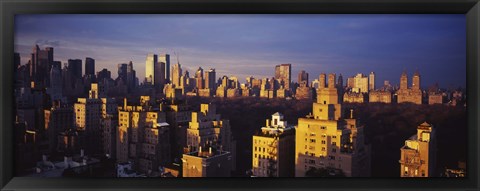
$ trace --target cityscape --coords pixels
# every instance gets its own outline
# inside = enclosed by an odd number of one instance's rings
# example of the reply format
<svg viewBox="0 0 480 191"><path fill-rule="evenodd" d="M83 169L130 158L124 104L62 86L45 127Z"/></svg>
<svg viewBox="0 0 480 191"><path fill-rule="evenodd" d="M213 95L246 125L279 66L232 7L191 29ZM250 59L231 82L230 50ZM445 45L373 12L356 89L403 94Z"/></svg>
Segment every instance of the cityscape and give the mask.
<svg viewBox="0 0 480 191"><path fill-rule="evenodd" d="M269 69L249 72L249 67L254 67L255 63L245 66L209 64L199 65L203 61L192 62L188 53L184 56L183 51L145 51L142 61L125 60L116 64L104 64L109 59L77 52L71 57L64 49L72 48L45 40L30 41L30 49L22 48L20 39L28 34L42 34L41 29L30 21L25 24L31 33L24 33L19 26L14 57L15 79L15 166L16 176L41 177L146 177L154 178L195 177L466 177L467 129L465 74L458 76L453 68L450 76L440 75L443 66L425 68L415 64L403 64L403 70L379 69L376 65L369 71L337 68L321 70L315 65L284 62L261 63ZM453 87L445 82L453 79Z"/></svg>

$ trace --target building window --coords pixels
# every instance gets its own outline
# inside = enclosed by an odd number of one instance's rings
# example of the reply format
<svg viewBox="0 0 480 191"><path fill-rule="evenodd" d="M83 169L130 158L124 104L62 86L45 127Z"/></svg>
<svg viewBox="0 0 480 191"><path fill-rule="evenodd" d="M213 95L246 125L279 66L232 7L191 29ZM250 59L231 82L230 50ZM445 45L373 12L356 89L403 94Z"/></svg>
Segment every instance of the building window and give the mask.
<svg viewBox="0 0 480 191"><path fill-rule="evenodd" d="M335 146L336 146L336 142L332 142L332 145Z"/></svg>
<svg viewBox="0 0 480 191"><path fill-rule="evenodd" d="M327 141L323 140L322 139L321 144L326 144L326 142Z"/></svg>
<svg viewBox="0 0 480 191"><path fill-rule="evenodd" d="M310 139L311 144L312 143L316 143L316 140L314 139Z"/></svg>

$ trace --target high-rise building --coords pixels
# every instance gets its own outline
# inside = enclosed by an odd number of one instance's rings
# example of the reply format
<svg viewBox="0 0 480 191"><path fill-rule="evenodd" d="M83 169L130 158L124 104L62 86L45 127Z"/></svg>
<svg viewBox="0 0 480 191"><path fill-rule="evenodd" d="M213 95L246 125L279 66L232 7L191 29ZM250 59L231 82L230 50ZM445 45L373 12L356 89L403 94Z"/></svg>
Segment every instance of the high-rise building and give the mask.
<svg viewBox="0 0 480 191"><path fill-rule="evenodd" d="M86 77L88 75L94 76L95 74L95 60L89 57L88 56L85 60L85 73Z"/></svg>
<svg viewBox="0 0 480 191"><path fill-rule="evenodd" d="M424 122L417 127L417 133L405 141L405 145L400 149L401 157L399 161L400 165L400 177L432 177L436 176L435 174L436 162L436 141L435 130L432 125L431 125L426 122Z"/></svg>
<svg viewBox="0 0 480 191"><path fill-rule="evenodd" d="M277 65L275 68L275 79L279 80L281 83L280 85L284 87L284 89L289 90L290 90L291 78L291 64L280 64L282 65Z"/></svg>
<svg viewBox="0 0 480 191"><path fill-rule="evenodd" d="M357 75L350 78L348 78L348 82L347 84L350 89L351 87L351 91L357 93L368 93L369 89L369 78L363 74L362 73L358 73Z"/></svg>
<svg viewBox="0 0 480 191"><path fill-rule="evenodd" d="M319 88L317 95L317 100L313 105L313 110L312 114L298 120L298 125L296 129L295 174L296 177L312 176L319 176L317 171L326 170L337 176L357 177L370 175L370 147L365 144L363 128L353 116L353 110L351 110L350 117L347 119L343 117L342 108L338 101L338 92L334 85L327 88ZM329 74L328 83L335 83L335 74Z"/></svg>
<svg viewBox="0 0 480 191"><path fill-rule="evenodd" d="M211 69L213 68L209 69L211 70L205 71L205 81L204 86L205 84L205 89L209 89L213 91L217 90L216 89L216 74L215 69Z"/></svg>
<svg viewBox="0 0 480 191"><path fill-rule="evenodd" d="M221 119L221 115L216 113L216 109L215 105L211 104L200 104L200 112L191 112L191 121L187 130L187 150L192 151L198 151L200 147L207 148L208 146L227 151L229 151L233 157L232 162L232 169L235 169L235 142L233 139L230 125L229 120Z"/></svg>
<svg viewBox="0 0 480 191"><path fill-rule="evenodd" d="M407 79L407 75L406 72L403 72L400 79L400 89L397 90L397 102L400 103L404 103L408 102L416 104L422 104L422 91L420 88L420 75L416 71L412 79L412 87L408 89L407 83L408 83Z"/></svg>
<svg viewBox="0 0 480 191"><path fill-rule="evenodd" d="M136 72L133 67L133 63L134 62L130 61L126 68L126 80L125 82L127 86L128 90L128 92L133 92L137 85L136 80Z"/></svg>
<svg viewBox="0 0 480 191"><path fill-rule="evenodd" d="M54 152L58 145L58 140L57 136L58 136L60 132L63 132L69 129L73 129L73 118L74 120L73 108L63 105L60 101L56 101L50 109L44 110L45 129L47 136L49 148L49 152Z"/></svg>
<svg viewBox="0 0 480 191"><path fill-rule="evenodd" d="M296 81L300 84L304 81L306 81L306 84L309 84L309 80L308 77L309 79L309 74L303 70L300 72L299 71L298 77L298 81Z"/></svg>
<svg viewBox="0 0 480 191"><path fill-rule="evenodd" d="M99 84L93 83L89 92L89 98L78 98L76 103L74 104L75 124L76 129L85 133L87 138L86 143L86 152L92 154L98 154L102 152L102 148L97 145L102 141L101 137L102 131L100 123L101 123L102 111L102 102L98 95L99 90L97 85Z"/></svg>
<svg viewBox="0 0 480 191"><path fill-rule="evenodd" d="M123 107L119 107L119 125L117 135L116 151L117 155L117 161L121 163L124 162L133 162L136 170L142 173L157 172L159 171L159 167L169 164L171 160L170 151L170 138L169 125L166 121L166 116L164 112L160 111L159 107L154 105L149 96L141 96L140 101L140 105L129 106L125 97Z"/></svg>
<svg viewBox="0 0 480 191"><path fill-rule="evenodd" d="M62 100L64 102L66 101L63 96L63 83L61 69L57 66L56 65L52 67L50 73L50 81L49 88L47 88L47 93L49 94L52 101L58 100Z"/></svg>
<svg viewBox="0 0 480 191"><path fill-rule="evenodd" d="M165 67L164 72L165 74L163 75L166 81L170 81L171 78L170 73L170 55L168 54L161 54L158 59L158 61L165 64L164 69Z"/></svg>
<svg viewBox="0 0 480 191"><path fill-rule="evenodd" d="M74 83L77 79L81 79L82 77L82 60L80 59L69 59L68 62L68 70L69 70L72 77Z"/></svg>
<svg viewBox="0 0 480 191"><path fill-rule="evenodd" d="M177 88L181 87L181 83L180 79L182 74L182 69L180 64L178 63L174 65L172 69L172 84Z"/></svg>
<svg viewBox="0 0 480 191"><path fill-rule="evenodd" d="M105 68L101 70L102 71L97 72L97 79L98 81L102 81L104 79L111 79L111 72Z"/></svg>
<svg viewBox="0 0 480 191"><path fill-rule="evenodd" d="M203 89L205 87L204 82L203 69L200 67L199 67L196 72L195 75L196 85L197 89Z"/></svg>
<svg viewBox="0 0 480 191"><path fill-rule="evenodd" d="M261 128L261 132L258 134L253 136L252 145L252 172L254 177L290 177L294 176L295 158L295 131L294 126L288 124L284 119L283 115L277 112L278 113L273 114L271 119L266 119L266 126Z"/></svg>
<svg viewBox="0 0 480 191"><path fill-rule="evenodd" d="M152 86L155 82L154 83L155 75L155 66L156 66L158 62L158 58L156 54L148 54L146 60L146 65L145 72L146 70L145 77L146 78L145 80L146 82L152 84Z"/></svg>
<svg viewBox="0 0 480 191"><path fill-rule="evenodd" d="M369 75L369 89L367 90L375 90L375 73L373 72L372 71Z"/></svg>
<svg viewBox="0 0 480 191"><path fill-rule="evenodd" d="M34 82L36 87L37 86L44 87L48 85L49 85L49 77L48 75L50 70L53 63L53 55L54 49L51 47L47 47L43 50L41 50L37 44L33 48L30 61L30 77Z"/></svg>

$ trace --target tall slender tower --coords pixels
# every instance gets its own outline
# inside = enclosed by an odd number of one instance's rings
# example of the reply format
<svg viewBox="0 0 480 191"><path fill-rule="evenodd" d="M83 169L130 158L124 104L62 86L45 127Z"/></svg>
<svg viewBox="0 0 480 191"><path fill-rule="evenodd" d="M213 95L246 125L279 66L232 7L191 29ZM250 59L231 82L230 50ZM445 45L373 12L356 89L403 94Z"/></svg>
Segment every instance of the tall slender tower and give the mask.
<svg viewBox="0 0 480 191"><path fill-rule="evenodd" d="M90 75L94 76L95 74L95 60L89 57L88 56L85 60L85 75Z"/></svg>
<svg viewBox="0 0 480 191"><path fill-rule="evenodd" d="M164 73L165 79L166 81L170 81L171 80L170 71L170 55L168 54L161 54L158 61L165 64L164 68L165 74Z"/></svg>
<svg viewBox="0 0 480 191"><path fill-rule="evenodd" d="M416 71L413 76L412 79L412 89L419 90L420 88L420 84L421 86L420 81L421 83L420 78L420 73L419 75L418 71Z"/></svg>
<svg viewBox="0 0 480 191"><path fill-rule="evenodd" d="M181 83L180 84L180 80L182 73L182 71L180 63L178 63L174 65L172 69L172 84L176 87L180 87Z"/></svg>
<svg viewBox="0 0 480 191"><path fill-rule="evenodd" d="M369 90L375 90L375 73L373 72L372 71L369 75Z"/></svg>
<svg viewBox="0 0 480 191"><path fill-rule="evenodd" d="M401 76L400 81L400 89L408 89L408 78L406 72L404 71Z"/></svg>
<svg viewBox="0 0 480 191"><path fill-rule="evenodd" d="M151 54L151 53L147 55L146 62L146 66L145 70L146 72L145 74L146 82L151 84L154 85L155 83L155 67L158 63L158 58L156 54Z"/></svg>

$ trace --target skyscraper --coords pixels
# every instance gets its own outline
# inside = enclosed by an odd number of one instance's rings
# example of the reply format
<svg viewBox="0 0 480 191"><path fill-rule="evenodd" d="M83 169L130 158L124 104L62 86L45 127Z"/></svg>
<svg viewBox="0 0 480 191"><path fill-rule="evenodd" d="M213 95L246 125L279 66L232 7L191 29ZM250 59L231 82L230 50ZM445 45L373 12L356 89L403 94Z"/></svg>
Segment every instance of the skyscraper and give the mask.
<svg viewBox="0 0 480 191"><path fill-rule="evenodd" d="M164 71L165 71L164 77L166 81L170 81L170 55L168 54L161 54L158 61L161 62L165 63L165 64L164 68L165 67Z"/></svg>
<svg viewBox="0 0 480 191"><path fill-rule="evenodd" d="M95 60L89 57L88 56L85 60L85 75L91 75L91 76L95 75Z"/></svg>
<svg viewBox="0 0 480 191"><path fill-rule="evenodd" d="M125 85L127 82L127 74L128 64L124 63L121 64L118 64L117 69L118 67L118 75L117 79L121 79Z"/></svg>
<svg viewBox="0 0 480 191"><path fill-rule="evenodd" d="M369 75L369 90L375 90L375 73L373 72L372 71Z"/></svg>
<svg viewBox="0 0 480 191"><path fill-rule="evenodd" d="M146 61L146 65L145 72L146 70L145 77L146 78L145 80L146 82L151 84L154 85L155 83L155 66L156 66L158 62L158 58L156 54L151 54L151 53L147 55Z"/></svg>
<svg viewBox="0 0 480 191"><path fill-rule="evenodd" d="M172 69L172 84L177 88L181 86L180 77L181 79L182 73L182 69L180 63L178 63L174 65Z"/></svg>
<svg viewBox="0 0 480 191"><path fill-rule="evenodd" d="M81 79L82 77L82 60L80 59L69 59L68 62L68 72L69 70L72 77L73 81L74 84L77 79Z"/></svg>
<svg viewBox="0 0 480 191"><path fill-rule="evenodd" d="M300 72L299 71L298 77L298 81L296 81L300 84L304 81L307 83L305 84L309 84L309 80L308 77L309 79L309 74L303 70Z"/></svg>
<svg viewBox="0 0 480 191"><path fill-rule="evenodd" d="M205 71L205 89L210 89L214 91L216 90L216 74L215 69L211 69L213 68L209 69L211 70Z"/></svg>
<svg viewBox="0 0 480 191"><path fill-rule="evenodd" d="M282 65L277 65L275 68L275 79L279 80L282 83L279 85L283 85L286 90L288 90L290 89L291 79L291 64L280 64Z"/></svg>
<svg viewBox="0 0 480 191"><path fill-rule="evenodd" d="M203 89L204 87L204 81L203 70L200 66L195 73L195 77L196 85L197 89Z"/></svg>
<svg viewBox="0 0 480 191"><path fill-rule="evenodd" d="M133 67L133 63L131 60L127 66L126 81L128 92L132 92L136 87L136 72Z"/></svg>

